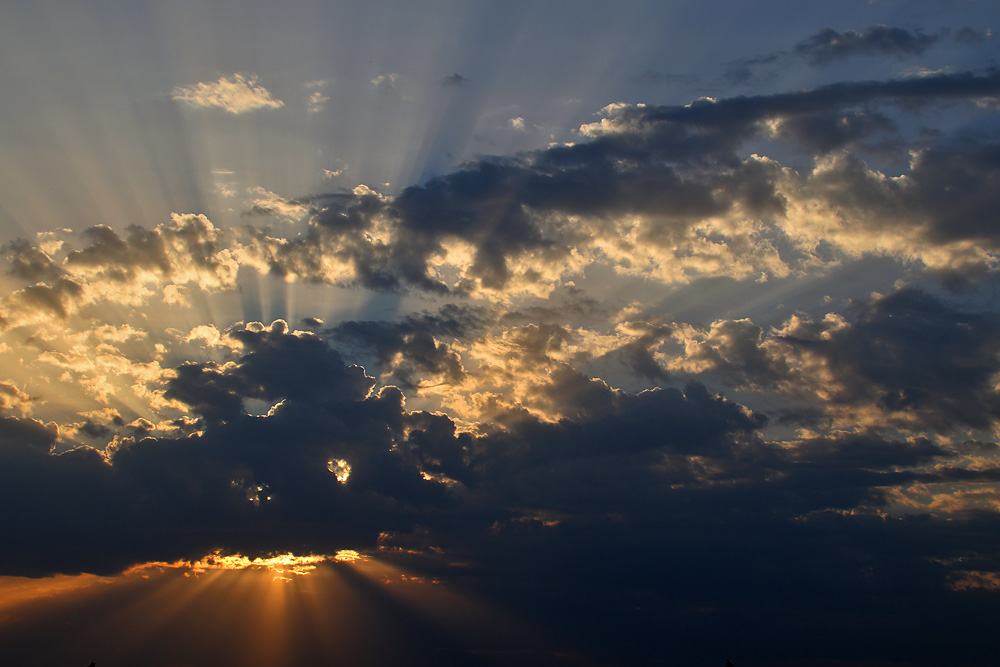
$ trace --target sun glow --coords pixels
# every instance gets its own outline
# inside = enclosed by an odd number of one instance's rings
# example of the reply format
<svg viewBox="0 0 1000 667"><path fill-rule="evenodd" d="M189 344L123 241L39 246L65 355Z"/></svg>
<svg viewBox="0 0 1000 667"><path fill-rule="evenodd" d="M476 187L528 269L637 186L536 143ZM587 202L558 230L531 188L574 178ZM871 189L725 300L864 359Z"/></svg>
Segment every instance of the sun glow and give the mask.
<svg viewBox="0 0 1000 667"><path fill-rule="evenodd" d="M211 553L197 560L143 563L111 578L82 575L36 579L0 577L0 644L21 656L30 655L32 664L71 664L82 656L99 664L248 664L314 665L336 656L336 664L412 664L415 656L433 656L446 664L451 656L461 659L473 646L503 651L505 642L522 640L527 631L502 614L437 580L383 559L352 550L340 550L334 556L282 554L254 559L240 554ZM38 628L50 628L53 617L60 628L60 641L40 647L23 639Z"/></svg>
<svg viewBox="0 0 1000 667"><path fill-rule="evenodd" d="M195 561L179 560L172 563L160 562L150 562L128 568L124 574L128 575L152 569L171 569L182 570L192 574L203 574L207 572L221 570L252 570L273 572L275 579L289 579L284 575L306 575L312 573L320 563L327 562L329 558L323 555L315 555L299 556L289 553L268 557L259 557L252 559L239 554L224 554L216 552Z"/></svg>
<svg viewBox="0 0 1000 667"><path fill-rule="evenodd" d="M334 560L338 562L345 562L349 563L358 561L367 560L368 556L362 554L354 550L339 550L334 557Z"/></svg>

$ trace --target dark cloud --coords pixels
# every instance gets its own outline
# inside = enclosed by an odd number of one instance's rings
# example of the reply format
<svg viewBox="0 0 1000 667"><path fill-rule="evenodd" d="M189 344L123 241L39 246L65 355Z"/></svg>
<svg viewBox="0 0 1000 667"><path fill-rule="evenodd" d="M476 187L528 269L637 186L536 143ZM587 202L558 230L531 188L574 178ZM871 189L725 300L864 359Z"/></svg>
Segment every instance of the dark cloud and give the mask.
<svg viewBox="0 0 1000 667"><path fill-rule="evenodd" d="M335 340L374 353L379 373L389 373L400 386L409 389L420 388L421 378L429 376L432 383L457 384L466 376L459 357L446 343L435 339L439 338L462 340L481 333L487 322L483 311L448 304L436 314L411 315L399 323L346 321L332 328L329 332Z"/></svg>
<svg viewBox="0 0 1000 667"><path fill-rule="evenodd" d="M731 84L738 85L746 83L752 80L756 77L755 68L757 68L774 65L781 62L787 58L787 52L776 52L756 57L741 59L730 64L724 75L725 79Z"/></svg>
<svg viewBox="0 0 1000 667"><path fill-rule="evenodd" d="M861 55L920 55L939 40L939 36L926 34L901 28L878 25L870 27L861 33L851 30L840 32L827 28L799 42L794 48L794 53L807 59L813 65L827 65L834 61Z"/></svg>
<svg viewBox="0 0 1000 667"><path fill-rule="evenodd" d="M723 321L715 323L703 342L689 351L687 355L688 360L700 368L720 376L726 384L773 390L790 376L790 370L779 355L772 355L762 346L765 339L765 331L748 319L734 321Z"/></svg>
<svg viewBox="0 0 1000 667"><path fill-rule="evenodd" d="M713 52L723 77L712 80L671 73L679 60L618 48L620 57L585 98L552 87L550 99L464 99L477 82L442 68L423 101L387 68L340 82L338 127L293 114L251 125L207 120L194 143L231 149L229 138L278 133L300 140L362 126L321 148L385 191L355 189L289 198L248 186L248 217L228 208L219 219L251 226L216 229L204 215L184 214L151 228L122 225L120 216L142 221L158 197L99 207L112 217L70 242L68 229L2 247L8 290L0 297L0 575L111 574L145 563L151 579L125 593L98 595L45 627L84 634L72 619L154 591L159 563L220 552L252 557L288 553L330 555L343 548L371 552L368 564L329 564L284 590L313 591L321 607L288 604L284 647L302 664L348 632L297 643L317 628L315 610L372 619L372 609L411 622L404 637L446 635L450 616L420 618L404 598L418 590L457 617L466 593L547 633L545 651L505 651L522 639L516 631L484 651L408 656L429 664L986 665L1000 615L1000 318L995 293L1000 237L999 71L896 67L904 78L816 84L816 68L878 60L882 70L945 46L970 63L990 31L874 27L789 37L788 49L737 60L740 39ZM110 153L157 158L155 195L200 190L194 153L172 164L185 129L174 124L170 145ZM714 93L686 104L610 103L577 129L555 126L609 90L672 86ZM472 156L463 148L518 107L536 114L539 130L508 139L527 149L506 156ZM297 175L273 134L264 171L240 168L212 173L233 186L249 173L291 189ZM579 82L567 60L526 80ZM75 201L78 191L36 206L12 203L9 218ZM340 579L364 599L320 594L318 581ZM351 104L388 96L367 115L351 114ZM282 321L230 324L280 312L306 331ZM407 662L399 645L368 662ZM22 612L6 613L5 637L17 634ZM533 23L480 22L490 34ZM366 577L402 565L390 586ZM602 36L605 14L580 9ZM469 160L441 173L442 155ZM187 174L189 188L171 187L171 172ZM403 160L384 168L394 149L409 145ZM403 141L432 115L431 132ZM264 215L297 223L266 226Z"/></svg>
<svg viewBox="0 0 1000 667"><path fill-rule="evenodd" d="M647 121L667 121L705 128L730 127L747 131L750 125L762 119L827 112L832 108L849 108L856 105L877 101L891 101L929 102L958 98L973 98L997 93L1000 89L1000 72L992 71L982 76L969 72L954 74L939 74L918 78L881 81L840 82L805 91L758 96L739 96L716 101L704 101L681 107L647 108L639 109L630 114Z"/></svg>
<svg viewBox="0 0 1000 667"><path fill-rule="evenodd" d="M637 240L654 248L669 249L685 271L699 272L693 249L678 248L678 243L692 243L699 223L729 215L776 221L781 226L788 204L778 185L789 177L778 163L741 156L742 145L765 137L784 141L812 156L855 148L901 151L908 146L889 110L900 111L898 104L932 104L957 99L969 100L1000 93L1000 73L983 74L943 74L900 80L840 83L800 92L700 101L677 107L640 106L615 108L607 124L596 124L586 142L552 147L510 158L483 158L417 186L406 187L397 197L340 195L321 202L306 234L292 239L278 239L253 230L251 248L274 275L361 285L380 290L422 289L440 294L502 288L544 281L543 269L567 265L575 251L589 252L600 238L620 245L620 220L635 215ZM895 213L872 225L902 225L915 218L929 221L927 243L992 235L986 214L995 203L993 143L972 146L942 146L917 151L907 182L883 180L869 188L859 187L875 178L855 156L844 157L840 165L859 164L852 173L824 166L808 184L832 205L857 219L873 219L880 209ZM472 261L450 285L433 269L455 241L470 246ZM723 247L739 248L738 238L723 238ZM865 191L873 195L864 201L856 199Z"/></svg>
<svg viewBox="0 0 1000 667"><path fill-rule="evenodd" d="M849 111L840 113L818 114L793 117L783 120L777 125L775 137L783 141L792 143L803 148L811 154L825 153L850 147L868 138L894 134L897 129L896 122L881 112Z"/></svg>
<svg viewBox="0 0 1000 667"><path fill-rule="evenodd" d="M979 44L991 37L991 33L989 29L985 30L978 30L969 26L966 26L954 32L954 40L961 43L971 45Z"/></svg>
<svg viewBox="0 0 1000 667"><path fill-rule="evenodd" d="M955 145L941 145L916 153L906 181L890 180L870 169L856 157L844 156L825 170L810 177L811 188L845 215L858 219L868 219L873 229L893 228L916 230L934 245L958 241L977 241L990 248L995 248L998 242L996 226L992 222L992 212L999 203L996 184L1000 175L1000 145L988 138L976 142L962 141Z"/></svg>
<svg viewBox="0 0 1000 667"><path fill-rule="evenodd" d="M346 367L340 355L312 334L288 334L286 322L277 319L268 329L254 327L233 329L226 333L243 346L244 354L235 368L221 367L213 362L184 364L177 369L177 376L169 382L166 396L187 403L198 413L211 419L226 420L242 415L242 401L247 398L272 400L289 399L304 402L363 400L375 384L374 379L366 376L363 369L357 366ZM301 363L305 359L310 359L309 364Z"/></svg>
<svg viewBox="0 0 1000 667"><path fill-rule="evenodd" d="M993 141L977 141L932 148L919 154L910 175L915 185L915 195L910 202L914 212L922 210L931 221L931 235L935 240L974 239L988 241L991 246L996 247L998 235L995 223L995 212L1000 204L1000 143Z"/></svg>
<svg viewBox="0 0 1000 667"><path fill-rule="evenodd" d="M511 494L522 495L521 504L541 497L520 487L521 475L574 461L584 468L609 456L635 457L654 450L726 457L740 437L755 432L764 422L738 405L709 394L700 385L628 395L574 373L560 372L552 387L573 417L552 425L531 418L485 435L460 434L448 416L404 411L402 394L392 386L373 393L374 380L311 334L289 334L280 322L267 329L252 327L228 332L244 344L243 354L228 366L184 364L170 383L167 396L186 403L204 419L201 433L187 437L131 437L117 440L106 457L89 447L53 454L56 431L35 421L2 418L0 438L4 458L2 488L11 538L1 560L9 573L32 574L79 569L107 573L137 561L196 557L218 547L253 553L288 550L324 552L373 544L381 531L407 531L420 522L461 530L483 510L500 517ZM266 416L252 417L240 408L242 400L260 398L279 402ZM87 540L87 556L51 547L63 540ZM350 477L338 482L335 461L345 461Z"/></svg>
<svg viewBox="0 0 1000 667"><path fill-rule="evenodd" d="M447 86L462 86L469 80L458 73L453 73L441 79L441 84Z"/></svg>
<svg viewBox="0 0 1000 667"><path fill-rule="evenodd" d="M630 329L639 335L633 340L605 355L605 358L614 357L622 359L627 367L637 376L647 379L653 383L670 381L670 376L655 357L655 353L660 346L671 337L673 331L672 327L647 323L630 323Z"/></svg>
<svg viewBox="0 0 1000 667"><path fill-rule="evenodd" d="M59 277L52 281L52 285L43 283L34 284L12 294L9 299L10 304L14 309L29 313L37 312L63 319L68 316L83 293L83 287L73 280L63 277Z"/></svg>
<svg viewBox="0 0 1000 667"><path fill-rule="evenodd" d="M114 280L123 281L132 278L137 270L152 270L165 273L170 270L170 264L161 238L154 232L138 227L131 228L126 239L121 238L114 230L105 226L96 226L84 230L81 235L89 243L84 249L73 251L67 256L67 265L75 267L85 267L102 273Z"/></svg>
<svg viewBox="0 0 1000 667"><path fill-rule="evenodd" d="M990 428L1000 416L1000 398L992 378L1000 369L996 351L999 341L997 319L992 313L964 312L917 290L905 289L862 305L850 326L841 327L829 321L804 321L781 338L793 352L821 359L840 387L833 395L833 401L853 403L871 400L886 412L907 414L929 428L946 431L959 422L975 428Z"/></svg>
<svg viewBox="0 0 1000 667"><path fill-rule="evenodd" d="M11 265L9 273L14 276L30 282L53 281L58 279L63 273L50 257L24 239L17 239L5 245L2 250Z"/></svg>
<svg viewBox="0 0 1000 667"><path fill-rule="evenodd" d="M182 365L169 390L205 419L197 436L121 438L106 457L89 447L54 454L56 430L31 419L0 418L0 505L7 536L0 553L5 573L114 572L136 562L196 558L214 549L237 550L246 555L384 546L384 558L410 558L408 565L448 582L457 572L444 563L462 560L462 584L565 634L577 648L612 661L649 662L663 646L654 626L711 638L720 622L746 647L762 639L729 616L733 609L769 624L783 620L805 633L794 646L818 639L802 619L828 619L849 630L839 610L858 606L890 629L907 626L937 605L959 603L949 584L971 573L998 570L995 515L985 513L886 520L874 511L888 503L887 487L944 481L962 470L949 468L957 453L925 439L895 440L869 433L774 444L762 439L766 418L697 384L630 394L563 367L550 373L549 395L566 416L553 422L522 413L464 434L448 415L406 411L401 391L389 386L374 392L375 381L312 334L290 333L280 320L268 328L252 325L227 332L244 346L229 365ZM856 334L835 334L829 344L838 350L924 329L937 314L960 328L983 329L974 318L944 312L926 297L906 293L862 309ZM466 336L478 320L465 311L448 309L403 321L396 327ZM544 358L565 334L553 326L518 331L523 347ZM866 367L859 359L844 368L876 384L905 371ZM247 416L239 404L250 397L279 402L266 416ZM616 635L615 644L573 631L597 622ZM330 333L356 335L388 332L359 322ZM689 638L679 642L681 653L706 649ZM972 443L965 454L992 451L992 443ZM913 470L933 463L933 472ZM766 641L779 639L765 628Z"/></svg>
<svg viewBox="0 0 1000 667"><path fill-rule="evenodd" d="M803 399L808 403L795 409L785 407L778 411L779 422L807 424L820 429L828 428L830 416L823 407L855 406L863 413L873 408L884 416L883 423L903 428L947 432L959 426L986 430L994 427L1000 417L1000 397L993 379L1000 368L996 352L999 341L996 316L991 312L964 311L919 290L909 288L858 303L848 317L830 315L821 319L798 315L776 331L766 332L749 320L720 321L687 342L686 364L730 386L757 391L781 393ZM818 393L824 398L816 403Z"/></svg>

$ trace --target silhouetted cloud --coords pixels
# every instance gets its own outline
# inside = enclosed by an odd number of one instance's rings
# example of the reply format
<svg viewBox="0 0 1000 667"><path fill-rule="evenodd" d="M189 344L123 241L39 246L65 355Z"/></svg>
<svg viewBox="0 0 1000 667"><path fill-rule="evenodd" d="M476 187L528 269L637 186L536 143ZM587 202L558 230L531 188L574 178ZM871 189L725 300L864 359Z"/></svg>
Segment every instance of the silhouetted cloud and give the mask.
<svg viewBox="0 0 1000 667"><path fill-rule="evenodd" d="M978 44L992 37L992 33L990 29L982 30L978 30L969 26L966 26L954 32L954 40L961 43L972 45Z"/></svg>
<svg viewBox="0 0 1000 667"><path fill-rule="evenodd" d="M920 55L941 38L936 35L926 35L919 31L911 31L903 28L874 25L859 33L853 30L840 32L827 28L799 42L794 48L794 53L808 59L812 65L826 65L834 61L860 55Z"/></svg>

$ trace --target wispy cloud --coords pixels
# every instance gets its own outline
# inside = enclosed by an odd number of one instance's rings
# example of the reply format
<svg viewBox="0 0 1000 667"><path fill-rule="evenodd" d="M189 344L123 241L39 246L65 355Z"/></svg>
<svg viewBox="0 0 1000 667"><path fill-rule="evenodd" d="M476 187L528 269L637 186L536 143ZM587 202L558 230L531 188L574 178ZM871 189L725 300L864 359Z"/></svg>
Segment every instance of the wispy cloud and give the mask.
<svg viewBox="0 0 1000 667"><path fill-rule="evenodd" d="M388 73L386 74L381 74L371 80L370 82L373 87L381 93L387 95L395 92L395 87L400 75L396 73Z"/></svg>
<svg viewBox="0 0 1000 667"><path fill-rule="evenodd" d="M330 86L330 81L326 79L308 81L305 85L309 93L307 100L307 111L311 113L317 113L323 111L330 97L323 92Z"/></svg>
<svg viewBox="0 0 1000 667"><path fill-rule="evenodd" d="M911 31L903 28L874 25L860 33L853 30L840 32L827 28L799 42L794 48L795 53L808 59L811 64L824 65L853 56L864 55L920 55L941 38L937 35L928 35L918 31Z"/></svg>

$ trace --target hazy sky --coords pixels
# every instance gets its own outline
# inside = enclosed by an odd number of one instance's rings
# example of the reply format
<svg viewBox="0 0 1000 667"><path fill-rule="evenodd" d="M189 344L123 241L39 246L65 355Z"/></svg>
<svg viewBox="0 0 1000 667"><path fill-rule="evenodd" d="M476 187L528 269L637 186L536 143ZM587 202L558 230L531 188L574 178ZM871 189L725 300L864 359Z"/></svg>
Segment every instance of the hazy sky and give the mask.
<svg viewBox="0 0 1000 667"><path fill-rule="evenodd" d="M1000 603L1000 79L996 4L985 0L796 2L303 2L32 2L0 8L0 282L0 586L14 601L0 607L0 636L23 661L47 664L37 636L60 623L76 629L58 658L112 664L220 664L237 654L304 666L325 650L357 663L562 664L873 665L977 664L988 658ZM252 576L271 613L256 616L232 596ZM317 557L271 585L271 555ZM130 623L154 598L173 611L171 623ZM205 618L190 655L173 639L195 631L176 619ZM117 640L73 620L116 618ZM348 623L343 605L369 609ZM375 641L383 625L399 643Z"/></svg>

